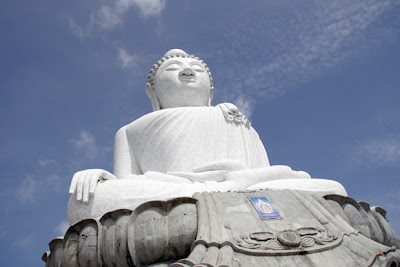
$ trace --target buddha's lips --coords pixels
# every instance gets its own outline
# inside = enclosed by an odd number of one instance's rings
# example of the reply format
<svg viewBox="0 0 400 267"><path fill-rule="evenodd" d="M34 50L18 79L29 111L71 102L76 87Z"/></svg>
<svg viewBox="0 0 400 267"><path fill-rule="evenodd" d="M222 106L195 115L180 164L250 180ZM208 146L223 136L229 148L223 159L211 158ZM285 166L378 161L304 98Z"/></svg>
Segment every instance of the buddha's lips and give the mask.
<svg viewBox="0 0 400 267"><path fill-rule="evenodd" d="M181 75L183 76L179 76L179 80L183 82L194 82L198 79L195 77L191 76L187 76Z"/></svg>

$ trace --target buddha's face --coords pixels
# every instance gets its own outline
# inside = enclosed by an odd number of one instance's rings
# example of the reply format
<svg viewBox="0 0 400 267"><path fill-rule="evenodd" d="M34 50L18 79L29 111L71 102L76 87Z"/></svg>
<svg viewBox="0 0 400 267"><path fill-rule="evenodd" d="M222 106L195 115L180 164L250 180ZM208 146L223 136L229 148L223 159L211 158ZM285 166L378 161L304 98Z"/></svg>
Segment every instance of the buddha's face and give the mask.
<svg viewBox="0 0 400 267"><path fill-rule="evenodd" d="M154 77L154 89L160 104L161 109L178 107L199 106L207 106L209 102L211 86L210 85L210 79L206 70L201 62L193 58L186 58L176 57L167 60L161 64Z"/></svg>

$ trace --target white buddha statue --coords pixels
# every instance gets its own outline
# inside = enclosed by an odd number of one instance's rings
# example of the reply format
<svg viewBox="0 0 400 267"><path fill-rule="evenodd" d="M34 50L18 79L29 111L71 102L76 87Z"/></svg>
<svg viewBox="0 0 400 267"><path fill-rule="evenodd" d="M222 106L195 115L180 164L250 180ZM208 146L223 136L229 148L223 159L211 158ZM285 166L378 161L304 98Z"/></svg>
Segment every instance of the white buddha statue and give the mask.
<svg viewBox="0 0 400 267"><path fill-rule="evenodd" d="M319 179L311 179L307 173L294 171L286 166L270 166L266 151L257 133L243 114L233 104L225 103L214 106L210 106L214 91L211 74L206 64L201 60L179 49L174 49L167 52L150 70L146 91L151 101L154 111L121 128L115 137L113 174L101 169L93 169L77 172L73 177L69 191L71 196L68 206L68 218L71 225L86 218L95 218L115 209L134 208L145 202L153 200L164 200L175 197L192 196L194 192L213 191L227 191L263 189L294 189L312 191L324 194L332 193L346 195L345 188L335 181Z"/></svg>

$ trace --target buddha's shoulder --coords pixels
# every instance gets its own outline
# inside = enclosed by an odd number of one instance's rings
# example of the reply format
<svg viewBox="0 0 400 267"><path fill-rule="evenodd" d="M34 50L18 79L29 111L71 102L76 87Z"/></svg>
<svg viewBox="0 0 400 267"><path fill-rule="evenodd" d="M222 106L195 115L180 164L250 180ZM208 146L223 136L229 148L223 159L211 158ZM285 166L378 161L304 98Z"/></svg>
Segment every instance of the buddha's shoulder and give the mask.
<svg viewBox="0 0 400 267"><path fill-rule="evenodd" d="M190 115L194 116L199 115L206 113L213 113L218 114L218 113L222 114L221 110L217 107L211 106L205 106L203 107L183 107L164 109L156 111L146 114L132 122L122 127L119 131L135 132L141 130L145 127L153 123L158 122L162 122L173 117L176 117L176 119L182 119Z"/></svg>

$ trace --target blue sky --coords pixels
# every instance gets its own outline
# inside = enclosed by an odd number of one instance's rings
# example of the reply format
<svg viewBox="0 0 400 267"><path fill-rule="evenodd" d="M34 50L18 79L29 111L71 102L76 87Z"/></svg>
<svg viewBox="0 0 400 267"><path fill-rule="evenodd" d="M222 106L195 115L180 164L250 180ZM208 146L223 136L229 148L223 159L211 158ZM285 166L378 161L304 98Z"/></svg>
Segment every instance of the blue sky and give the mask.
<svg viewBox="0 0 400 267"><path fill-rule="evenodd" d="M151 111L151 105L144 91L148 69L170 48L181 48L202 58L209 66L213 74L215 89L214 105L223 102L234 102L249 117L263 142L272 164L288 165L297 170L305 170L315 178L332 179L341 182L354 199L383 207L396 232L400 234L400 92L400 0L338 1L226 1L149 0L83 1L18 1L4 0L0 9L0 86L1 90L0 113L1 132L0 175L0 248L3 253L2 266L44 266L41 257L51 239L64 233L66 221L67 191L72 175L77 171L90 168L103 168L111 171L114 133L122 126Z"/></svg>

